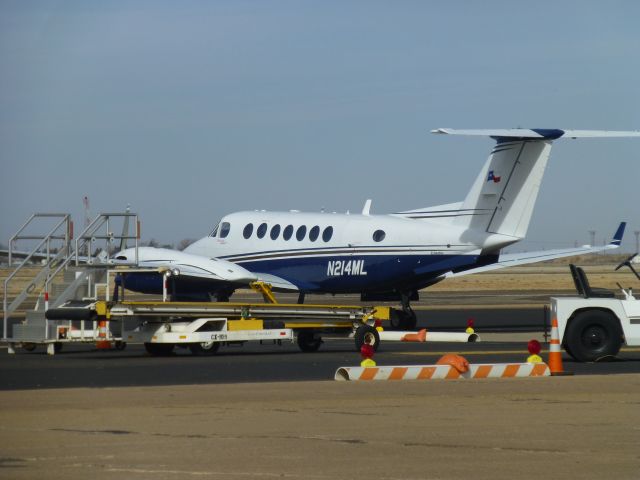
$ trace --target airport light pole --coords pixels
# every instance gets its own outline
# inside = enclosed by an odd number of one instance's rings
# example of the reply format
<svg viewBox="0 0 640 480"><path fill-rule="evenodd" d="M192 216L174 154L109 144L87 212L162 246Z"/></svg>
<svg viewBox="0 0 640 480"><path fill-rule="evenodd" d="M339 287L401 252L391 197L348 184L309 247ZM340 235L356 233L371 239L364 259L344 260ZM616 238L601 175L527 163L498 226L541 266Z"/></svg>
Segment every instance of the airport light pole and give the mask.
<svg viewBox="0 0 640 480"><path fill-rule="evenodd" d="M596 231L594 230L589 230L590 238L590 244L592 247L595 246L595 239Z"/></svg>

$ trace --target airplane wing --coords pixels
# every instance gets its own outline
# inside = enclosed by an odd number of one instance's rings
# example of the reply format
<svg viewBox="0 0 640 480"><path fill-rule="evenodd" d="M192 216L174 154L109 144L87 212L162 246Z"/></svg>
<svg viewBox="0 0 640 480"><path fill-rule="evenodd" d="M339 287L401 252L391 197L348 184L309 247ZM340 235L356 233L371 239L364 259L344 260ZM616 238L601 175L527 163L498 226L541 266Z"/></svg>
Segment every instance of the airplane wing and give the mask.
<svg viewBox="0 0 640 480"><path fill-rule="evenodd" d="M533 252L527 252L511 254L501 254L498 261L496 263L458 272L449 272L443 276L446 278L452 278L472 274L500 269L513 266L529 264L553 259L585 254L594 253L619 248L624 232L626 226L626 222L621 222L611 242L604 246L586 246L574 248L550 250Z"/></svg>
<svg viewBox="0 0 640 480"><path fill-rule="evenodd" d="M299 291L298 287L290 282L277 276L271 274L256 272L252 272L257 276L258 280L267 283L271 285L273 290L278 291Z"/></svg>

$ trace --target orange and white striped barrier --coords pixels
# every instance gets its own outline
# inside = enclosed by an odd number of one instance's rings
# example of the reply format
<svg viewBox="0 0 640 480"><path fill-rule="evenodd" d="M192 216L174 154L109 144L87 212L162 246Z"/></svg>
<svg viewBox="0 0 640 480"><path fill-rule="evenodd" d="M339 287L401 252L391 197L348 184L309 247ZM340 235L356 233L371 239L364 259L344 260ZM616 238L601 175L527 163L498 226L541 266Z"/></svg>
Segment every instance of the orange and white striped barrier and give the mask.
<svg viewBox="0 0 640 480"><path fill-rule="evenodd" d="M433 332L426 329L422 329L418 332L400 331L379 331L379 337L381 341L393 341L416 342L475 342L480 341L480 337L476 333L454 332Z"/></svg>
<svg viewBox="0 0 640 480"><path fill-rule="evenodd" d="M335 380L342 381L371 380L421 380L444 379L470 379L493 378L536 377L550 375L549 367L544 363L514 363L512 364L471 364L467 372L461 373L455 367L448 365L402 366L356 367L339 367L335 374Z"/></svg>

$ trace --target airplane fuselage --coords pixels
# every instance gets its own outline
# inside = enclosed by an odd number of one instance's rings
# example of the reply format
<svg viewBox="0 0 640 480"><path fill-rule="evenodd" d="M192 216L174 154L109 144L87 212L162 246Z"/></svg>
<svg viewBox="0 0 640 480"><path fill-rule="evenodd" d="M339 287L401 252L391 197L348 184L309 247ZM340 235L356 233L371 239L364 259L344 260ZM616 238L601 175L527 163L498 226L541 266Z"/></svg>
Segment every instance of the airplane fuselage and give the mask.
<svg viewBox="0 0 640 480"><path fill-rule="evenodd" d="M514 239L500 235L480 234L437 221L411 219L389 215L248 211L234 213L224 217L212 234L185 248L186 253L225 260L241 266L252 272L264 273L277 276L291 283L303 292L355 293L419 288L432 283L442 273L476 265L483 249L495 249L513 243Z"/></svg>

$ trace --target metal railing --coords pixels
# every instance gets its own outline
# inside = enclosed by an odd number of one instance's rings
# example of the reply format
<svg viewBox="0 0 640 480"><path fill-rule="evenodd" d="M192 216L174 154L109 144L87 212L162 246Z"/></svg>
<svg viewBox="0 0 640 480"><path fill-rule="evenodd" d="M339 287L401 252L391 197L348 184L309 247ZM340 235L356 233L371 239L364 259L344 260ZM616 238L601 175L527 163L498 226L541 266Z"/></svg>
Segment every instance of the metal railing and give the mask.
<svg viewBox="0 0 640 480"><path fill-rule="evenodd" d="M3 301L3 338L7 338L8 321L9 317L39 285L43 282L48 286L51 269L64 258L69 258L71 242L73 235L73 224L69 214L59 213L36 213L31 215L18 231L9 239L9 250L8 254L9 266L13 265L14 247L17 240L41 240L38 244L30 251L12 273L4 280ZM29 284L16 297L12 302L8 305L8 288L11 281L31 260L41 256L37 254L46 247L46 264ZM38 235L31 234L26 236L23 232L37 221L44 218L61 218L47 233ZM52 258L51 245L51 240L63 240L63 245Z"/></svg>
<svg viewBox="0 0 640 480"><path fill-rule="evenodd" d="M51 281L74 260L76 266L81 264L107 266L114 242L120 241L119 248L126 248L127 240L135 240L135 263L137 267L140 232L140 223L137 214L130 212L128 208L125 213L101 213L89 224L73 242L73 223L69 214L53 214L39 213L33 214L10 240L9 262L11 266L14 254L12 247L16 240L40 240L36 247L28 253L22 262L4 281L3 310L3 339L8 339L8 326L10 317L27 298L31 294L42 285L40 295L44 295L44 309L48 309L48 294ZM41 258L45 254L46 263L23 290L9 303L8 287L11 281L24 266L34 259ZM62 218L50 231L41 235L27 235L22 232L37 219L58 217ZM111 230L114 218L123 218L122 234L114 234ZM93 256L93 244L99 240L105 240L105 248L99 255ZM63 246L56 252L52 254L50 245L52 240L63 240ZM131 234L130 221L133 217L135 229ZM93 281L90 274L87 282ZM83 249L87 255L79 254ZM47 336L47 331L45 331L45 341ZM63 233L60 229L65 226ZM46 248L46 253L41 251Z"/></svg>

